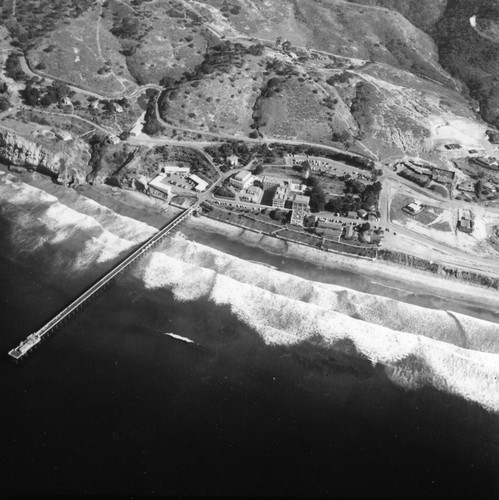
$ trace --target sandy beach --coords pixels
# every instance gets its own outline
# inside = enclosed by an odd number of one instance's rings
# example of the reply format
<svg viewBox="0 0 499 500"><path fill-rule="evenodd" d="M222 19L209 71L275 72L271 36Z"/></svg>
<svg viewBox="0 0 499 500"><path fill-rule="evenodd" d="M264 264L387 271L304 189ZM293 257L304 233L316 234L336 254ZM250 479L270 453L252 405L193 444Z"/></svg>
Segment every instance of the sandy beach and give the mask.
<svg viewBox="0 0 499 500"><path fill-rule="evenodd" d="M234 239L244 240L248 245L257 246L269 252L305 261L331 269L340 269L366 275L374 279L388 279L397 283L404 289L410 284L410 289L418 290L423 293L460 301L484 308L495 310L499 307L499 292L493 289L471 285L454 279L438 277L430 273L382 261L372 261L323 251L297 244L262 235L208 218L201 216L191 218L187 223L190 227L197 228L218 233Z"/></svg>
<svg viewBox="0 0 499 500"><path fill-rule="evenodd" d="M186 223L189 227L223 235L231 239L239 239L251 246L258 247L268 252L293 258L331 269L340 269L368 276L374 281L389 280L403 289L459 301L470 305L495 311L499 310L499 292L490 288L476 286L450 278L440 277L430 273L384 261L374 261L323 251L260 234L202 216L190 218ZM80 185L73 190L53 183L47 176L34 172L27 172L22 174L13 174L20 180L43 190L57 197L61 202L71 206L80 194L87 197L119 214L140 221L156 228L160 228L182 211L168 205L164 202L141 193L115 188L105 185L94 186ZM1 167L5 172L9 170L5 167Z"/></svg>

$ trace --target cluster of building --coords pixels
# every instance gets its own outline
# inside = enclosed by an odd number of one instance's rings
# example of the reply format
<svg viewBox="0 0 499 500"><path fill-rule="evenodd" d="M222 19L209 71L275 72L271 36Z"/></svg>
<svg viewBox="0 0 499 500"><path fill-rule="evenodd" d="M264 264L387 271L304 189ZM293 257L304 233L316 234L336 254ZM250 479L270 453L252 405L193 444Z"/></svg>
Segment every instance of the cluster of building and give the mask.
<svg viewBox="0 0 499 500"><path fill-rule="evenodd" d="M409 174L417 177L420 182L417 183L422 184L428 184L432 181L451 186L455 177L455 173L454 171L442 169L423 162L410 159L399 164L404 167Z"/></svg>
<svg viewBox="0 0 499 500"><path fill-rule="evenodd" d="M478 157L470 158L469 160L470 164L473 164L480 167L495 170L499 170L499 160L493 157L487 156L483 156L485 157Z"/></svg>
<svg viewBox="0 0 499 500"><path fill-rule="evenodd" d="M292 209L291 223L297 225L302 225L305 216L309 211L309 207L310 197L303 194L305 188L300 184L294 184L289 180L278 177L269 176L257 177L252 175L251 172L242 170L230 179L230 185L240 192L238 197L243 201L247 201L253 203L260 204L265 191L273 191L272 203L272 207L280 209ZM257 181L262 187L253 184Z"/></svg>
<svg viewBox="0 0 499 500"><path fill-rule="evenodd" d="M290 223L294 225L302 225L303 221L309 210L310 197L303 194L304 188L301 184L295 184L288 180L277 177L267 176L262 177L262 183L264 191L274 190L272 201L272 207L282 209L291 209L292 211Z"/></svg>
<svg viewBox="0 0 499 500"><path fill-rule="evenodd" d="M148 183L149 189L155 190L166 196L170 196L172 192L172 185L177 183L166 178L173 174L177 174L183 176L188 184L189 184L198 192L204 192L208 187L209 183L195 174L190 174L190 167L171 165L163 165L160 170L160 173L150 181Z"/></svg>

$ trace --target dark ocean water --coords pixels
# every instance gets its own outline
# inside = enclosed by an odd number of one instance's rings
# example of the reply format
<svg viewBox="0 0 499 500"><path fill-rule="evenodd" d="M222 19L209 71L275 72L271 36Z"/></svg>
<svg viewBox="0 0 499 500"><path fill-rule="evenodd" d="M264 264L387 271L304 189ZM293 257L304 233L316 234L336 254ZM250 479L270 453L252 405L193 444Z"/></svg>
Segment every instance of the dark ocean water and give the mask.
<svg viewBox="0 0 499 500"><path fill-rule="evenodd" d="M178 303L167 290L149 291L132 274L124 274L116 283L56 333L19 367L10 363L4 354L0 360L0 393L2 400L0 435L0 493L130 493L244 495L497 498L499 494L499 419L477 406L432 389L404 391L387 380L382 367L372 365L354 353L349 345L339 346L335 352L314 344L272 347L265 345L258 335L226 309L203 300ZM12 227L8 220L0 218L0 353L4 353L53 314L104 270L97 268L69 277L63 264L75 251L64 243L21 254L10 242ZM296 273L301 264L253 249L207 234L199 234L199 240L253 260L265 261ZM196 346L163 335L170 331L198 342ZM344 273L336 273L339 285L354 278ZM334 281L332 276L316 270L325 280ZM411 299L426 302L424 296Z"/></svg>

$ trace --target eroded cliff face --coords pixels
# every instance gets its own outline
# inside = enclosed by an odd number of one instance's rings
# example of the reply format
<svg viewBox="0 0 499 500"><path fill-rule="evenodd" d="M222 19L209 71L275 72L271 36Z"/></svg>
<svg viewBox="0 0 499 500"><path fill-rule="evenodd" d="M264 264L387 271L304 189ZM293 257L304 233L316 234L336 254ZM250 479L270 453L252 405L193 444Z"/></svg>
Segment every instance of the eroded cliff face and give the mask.
<svg viewBox="0 0 499 500"><path fill-rule="evenodd" d="M88 164L90 157L89 146L82 141L74 140L67 143L56 141L39 142L33 139L19 135L9 131L0 130L0 162L12 166L17 166L39 171L52 177L59 183L65 185L72 185L86 182L86 178L91 169Z"/></svg>

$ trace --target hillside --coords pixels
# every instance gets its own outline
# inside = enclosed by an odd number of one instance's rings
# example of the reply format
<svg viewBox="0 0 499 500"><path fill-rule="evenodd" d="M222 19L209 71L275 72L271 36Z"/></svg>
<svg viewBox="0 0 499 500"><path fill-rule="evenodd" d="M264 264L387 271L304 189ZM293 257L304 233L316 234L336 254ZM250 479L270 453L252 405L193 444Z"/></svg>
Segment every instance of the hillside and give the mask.
<svg viewBox="0 0 499 500"><path fill-rule="evenodd" d="M499 114L499 87L495 79L499 57L495 49L499 35L495 14L484 0L422 0L358 0L276 0L260 2L213 0L165 0L161 2L141 0L106 0L101 3L58 0L50 4L44 0L27 0L11 15L12 2L4 0L2 13L15 44L24 51L30 66L38 75L59 79L87 91L115 98L139 94L145 85L165 88L158 102L158 113L175 137L175 129L237 137L289 139L321 143L380 157L409 153L431 156L433 147L443 141L441 123L454 124L449 139L462 135L471 121L477 136L474 145L481 145L484 126L474 123L474 104L456 76L466 83L480 103L481 115L494 124ZM74 111L88 119L90 113L82 108ZM470 26L470 16L476 15L476 26Z"/></svg>

